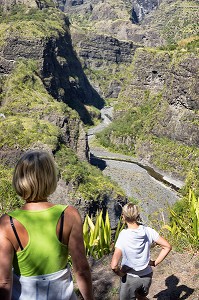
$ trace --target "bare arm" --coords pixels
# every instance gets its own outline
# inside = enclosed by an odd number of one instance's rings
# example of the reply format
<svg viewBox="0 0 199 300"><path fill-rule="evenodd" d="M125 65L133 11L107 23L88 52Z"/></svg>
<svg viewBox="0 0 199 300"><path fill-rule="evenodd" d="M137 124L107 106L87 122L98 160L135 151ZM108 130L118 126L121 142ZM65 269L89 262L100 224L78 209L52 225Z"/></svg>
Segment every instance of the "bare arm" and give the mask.
<svg viewBox="0 0 199 300"><path fill-rule="evenodd" d="M122 256L122 252L119 248L115 248L115 249L112 259L111 264L111 268L115 274L116 272L116 274L121 277L125 275L125 272L124 274L119 266L119 263Z"/></svg>
<svg viewBox="0 0 199 300"><path fill-rule="evenodd" d="M71 255L73 267L78 286L81 293L84 299L85 300L93 300L93 294L91 276L90 268L86 257L83 239L83 230L82 221L80 216L77 210L73 207L69 207L66 211L69 211L66 213L70 213L70 216L67 216L70 218L71 226L71 231L69 235L68 245L70 254Z"/></svg>
<svg viewBox="0 0 199 300"><path fill-rule="evenodd" d="M170 251L171 251L172 247L163 237L159 237L159 238L156 242L157 244L161 246L162 249L161 250L158 256L155 261L150 261L149 265L150 264L152 266L156 266L163 261Z"/></svg>
<svg viewBox="0 0 199 300"><path fill-rule="evenodd" d="M0 220L0 299L9 300L11 299L12 281L12 264L14 252L14 249L12 244L8 238L7 236L7 232L6 228L7 226L7 216L3 216Z"/></svg>

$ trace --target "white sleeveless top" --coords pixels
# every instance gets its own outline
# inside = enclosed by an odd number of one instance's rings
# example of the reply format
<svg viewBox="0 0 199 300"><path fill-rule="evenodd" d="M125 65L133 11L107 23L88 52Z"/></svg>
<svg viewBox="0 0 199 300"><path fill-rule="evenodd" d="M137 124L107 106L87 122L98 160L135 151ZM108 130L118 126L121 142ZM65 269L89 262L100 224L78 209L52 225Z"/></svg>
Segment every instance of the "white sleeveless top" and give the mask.
<svg viewBox="0 0 199 300"><path fill-rule="evenodd" d="M78 300L73 290L73 282L69 267L65 269L51 274L49 274L29 277L19 276L13 273L13 277L12 300L71 300Z"/></svg>

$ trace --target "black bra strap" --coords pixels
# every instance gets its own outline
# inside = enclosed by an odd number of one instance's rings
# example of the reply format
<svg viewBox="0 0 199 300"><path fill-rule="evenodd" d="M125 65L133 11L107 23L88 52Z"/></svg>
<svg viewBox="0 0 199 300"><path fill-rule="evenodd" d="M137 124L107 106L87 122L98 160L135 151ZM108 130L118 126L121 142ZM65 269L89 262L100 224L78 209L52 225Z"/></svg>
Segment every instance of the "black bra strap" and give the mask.
<svg viewBox="0 0 199 300"><path fill-rule="evenodd" d="M59 236L59 241L62 242L63 231L64 219L64 210L61 215L60 225Z"/></svg>
<svg viewBox="0 0 199 300"><path fill-rule="evenodd" d="M21 249L22 251L24 249L22 245L17 232L15 226L13 222L13 220L11 216L9 216L10 218L10 223L12 227L13 231L18 242Z"/></svg>

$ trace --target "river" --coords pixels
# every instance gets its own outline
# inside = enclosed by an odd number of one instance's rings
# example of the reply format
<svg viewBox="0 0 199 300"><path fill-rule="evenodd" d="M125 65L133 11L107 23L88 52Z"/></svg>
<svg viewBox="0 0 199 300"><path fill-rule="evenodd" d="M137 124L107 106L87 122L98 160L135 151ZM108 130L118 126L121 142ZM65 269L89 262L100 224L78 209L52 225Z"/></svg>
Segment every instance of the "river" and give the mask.
<svg viewBox="0 0 199 300"><path fill-rule="evenodd" d="M121 154L110 152L95 146L92 142L96 133L101 131L111 123L112 119L112 107L101 109L102 121L99 125L88 130L88 138L90 151L91 163L96 166L97 166L102 170L103 174L108 176L120 186L125 192L127 196L136 200L141 207L142 211L142 218L147 221L155 218L158 220L161 218L163 222L167 219L168 213L168 207L173 205L179 198L178 190L183 186L183 182L167 176L158 172L149 166L145 165L133 157Z"/></svg>

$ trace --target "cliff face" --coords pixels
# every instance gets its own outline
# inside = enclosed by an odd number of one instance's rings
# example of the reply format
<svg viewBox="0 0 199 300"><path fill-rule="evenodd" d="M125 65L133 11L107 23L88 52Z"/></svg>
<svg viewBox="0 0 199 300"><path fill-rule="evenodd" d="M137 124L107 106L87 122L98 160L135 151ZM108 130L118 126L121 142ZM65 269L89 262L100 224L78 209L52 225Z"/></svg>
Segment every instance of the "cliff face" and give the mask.
<svg viewBox="0 0 199 300"><path fill-rule="evenodd" d="M24 5L28 8L37 8L41 9L46 8L50 6L54 6L54 4L53 0L19 0L0 0L0 5L3 9L5 11L9 10L16 5Z"/></svg>
<svg viewBox="0 0 199 300"><path fill-rule="evenodd" d="M158 51L138 49L138 50L134 59L132 71L132 78L127 83L126 89L121 93L120 97L121 101L128 96L128 102L130 106L141 106L145 100L146 91L151 95L161 95L159 106L156 122L153 125L151 133L159 137L166 137L170 139L182 142L190 146L193 145L199 147L199 118L197 112L199 108L198 93L198 76L199 60L197 55L192 53L170 53L166 51Z"/></svg>
<svg viewBox="0 0 199 300"><path fill-rule="evenodd" d="M69 1L65 3L64 10L71 18L72 42L91 82L101 96L109 102L118 101L114 108L114 119L120 129L115 129L117 125L111 127L109 134L109 142L118 150L120 145L130 149L134 147L138 155L153 165L158 161L154 159L158 147L163 154L164 143L176 143L175 147L185 153L194 153L192 164L189 156L184 159L190 162L189 167L180 167L181 162L177 163L177 154L172 154L176 161L170 157L166 162L166 152L162 157L163 162L165 158L165 164L158 162L158 167L168 171L170 167L175 175L184 179L185 174L193 165L198 163L196 158L197 154L194 149L198 149L199 144L198 95L198 67L199 61L197 47L196 25L198 5L197 1L172 1L168 0L156 1L138 0L140 1L120 1L116 5L112 2L96 1ZM136 142L139 129L135 133L130 128L136 128L136 123L142 123L141 127L145 128L145 132L161 144L152 147L153 142ZM121 130L124 118L128 119L129 124L128 133ZM129 121L128 114L131 110L138 115L136 120ZM150 112L145 117L138 114L141 110ZM189 50L189 43L194 45L193 50ZM78 13L78 19L74 14Z"/></svg>
<svg viewBox="0 0 199 300"><path fill-rule="evenodd" d="M81 41L76 41L76 50L78 47L78 54L81 59L86 66L91 67L95 65L96 61L98 61L97 67L103 66L103 61L106 65L106 63L118 64L123 63L130 63L134 54L136 47L132 42L125 42L109 36L97 35L90 35L86 40L82 39ZM73 42L75 43L75 36L74 34Z"/></svg>
<svg viewBox="0 0 199 300"><path fill-rule="evenodd" d="M13 104L19 96L9 97L10 83L4 86L4 80L13 73L19 61L33 60L37 62L38 68L33 75L27 74L22 79L22 83L31 81L31 86L35 86L35 81L40 79L49 95L59 103L65 103L74 111L78 112L79 116L71 117L72 113L49 113L41 112L39 117L42 121L46 120L59 127L61 134L57 138L57 148L60 142L75 150L81 158L86 158L87 144L85 140L85 134L82 123L92 124L92 116L87 107L102 108L105 103L114 103L114 119L123 121L123 117L130 112L136 113L137 119L129 121L129 133L119 134L113 130L110 138L114 144L125 144L130 148L134 147L139 155L154 164L151 158L155 150L151 148L151 142L141 143L131 132L135 126L137 132L141 129L136 125L139 121L147 134L158 140L166 138L170 141L179 142L182 147L189 146L187 152L199 147L198 116L198 53L197 48L188 48L197 43L197 27L194 23L196 18L198 5L197 1L145 0L132 1L128 0L115 1L91 0L57 0L51 1L7 0L0 0L1 4L5 11L17 4L25 4L27 9L20 14L16 13L19 23L9 26L9 17L7 17L0 37L0 88L3 95L0 99L3 113L8 110L8 103ZM67 14L62 14L57 10L49 10L48 15L42 15L42 8L58 7ZM30 7L35 14L35 21L32 14L27 15ZM13 108L9 114L17 114ZM4 153L9 151L4 144ZM144 120L146 111L150 111L146 116L147 121ZM65 20L60 24L56 19ZM44 29L48 23L48 30ZM27 31L34 28L31 32Z"/></svg>
<svg viewBox="0 0 199 300"><path fill-rule="evenodd" d="M13 73L19 60L26 61L37 61L38 74L49 94L59 101L65 103L75 110L79 113L80 118L67 115L56 115L55 111L48 115L43 114L42 118L59 127L62 133L61 142L72 148L78 155L82 159L87 159L88 153L88 148L84 130L80 119L87 123L92 123L91 117L84 105L87 104L102 105L100 97L90 85L73 50L70 35L67 29L64 34L47 38L35 38L11 35L5 39L0 48L0 76L2 80ZM1 89L3 97L3 109L5 110L4 105L7 102L6 97L7 90L2 84ZM5 158L5 154L11 162L13 160L9 157L12 151L5 151L5 147L2 147L1 156ZM66 30L69 23L67 17L65 22ZM29 75L24 76L24 82L28 81ZM34 82L34 75L29 79ZM12 156L16 155L15 149ZM12 115L16 113L13 109Z"/></svg>
<svg viewBox="0 0 199 300"><path fill-rule="evenodd" d="M8 75L13 69L17 60L22 59L32 59L38 61L42 79L47 89L52 96L60 101L62 101L78 112L82 121L85 123L93 123L85 105L93 105L97 107L102 107L104 102L90 84L84 73L81 65L72 47L71 40L69 32L66 31L66 33L57 37L50 37L46 39L41 38L29 39L21 37L10 36L3 45L0 50L0 61L1 65L0 72L1 75ZM66 20L66 25L69 25L67 18Z"/></svg>

